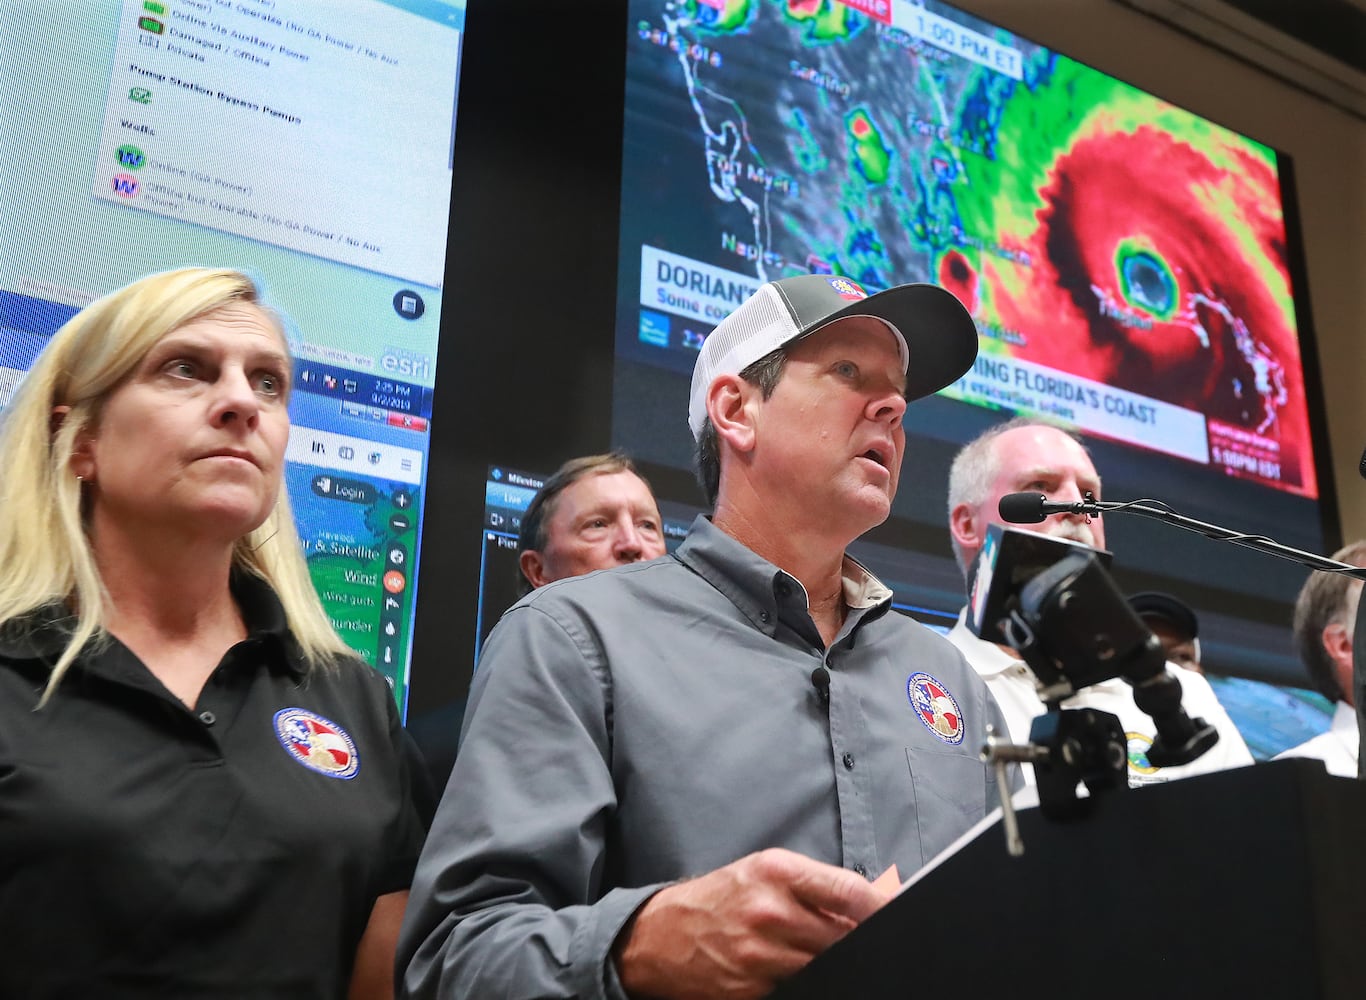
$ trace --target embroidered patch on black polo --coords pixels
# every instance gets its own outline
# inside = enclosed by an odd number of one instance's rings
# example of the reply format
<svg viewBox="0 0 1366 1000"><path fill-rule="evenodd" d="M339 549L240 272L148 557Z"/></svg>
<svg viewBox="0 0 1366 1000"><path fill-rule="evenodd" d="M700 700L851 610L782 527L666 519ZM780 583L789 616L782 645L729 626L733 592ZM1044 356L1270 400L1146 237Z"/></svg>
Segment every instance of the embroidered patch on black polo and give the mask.
<svg viewBox="0 0 1366 1000"><path fill-rule="evenodd" d="M355 743L347 732L339 725L315 713L299 708L284 708L274 715L275 731L281 745L298 763L329 777L350 780L359 770L359 757Z"/></svg>

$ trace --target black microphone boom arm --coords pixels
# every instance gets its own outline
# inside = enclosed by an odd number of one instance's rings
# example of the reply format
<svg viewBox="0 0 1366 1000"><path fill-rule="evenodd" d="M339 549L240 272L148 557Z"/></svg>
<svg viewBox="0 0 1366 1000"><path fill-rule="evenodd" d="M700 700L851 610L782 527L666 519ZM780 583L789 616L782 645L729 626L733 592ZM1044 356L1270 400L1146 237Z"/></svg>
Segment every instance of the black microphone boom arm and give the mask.
<svg viewBox="0 0 1366 1000"><path fill-rule="evenodd" d="M1226 541L1300 564L1314 570L1337 573L1366 581L1366 568L1358 567L1284 545L1262 535L1250 535L1181 515L1161 501L1148 499L1120 502L1098 500L1088 491L1082 501L1049 501L1045 493L1019 492L1002 496L997 510L1004 521L1021 524L1038 523L1055 514L1080 514L1098 516L1103 513L1121 512L1132 513L1159 520L1215 540Z"/></svg>
<svg viewBox="0 0 1366 1000"><path fill-rule="evenodd" d="M1156 519L1210 538L1244 546L1267 554L1298 563L1311 569L1337 573L1366 581L1366 569L1284 545L1262 535L1249 535L1181 515L1160 501L1138 500L1124 503L1093 501L1098 512L1129 512Z"/></svg>

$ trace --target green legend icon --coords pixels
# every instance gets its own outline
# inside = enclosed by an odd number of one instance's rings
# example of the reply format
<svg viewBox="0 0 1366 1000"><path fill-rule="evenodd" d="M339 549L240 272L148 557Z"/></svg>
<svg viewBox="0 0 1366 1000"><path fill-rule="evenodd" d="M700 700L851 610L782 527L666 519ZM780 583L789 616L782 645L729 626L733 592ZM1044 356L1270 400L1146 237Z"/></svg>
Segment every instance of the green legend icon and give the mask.
<svg viewBox="0 0 1366 1000"><path fill-rule="evenodd" d="M116 160L123 167L136 170L144 166L146 160L142 151L136 146L130 144L120 145L116 152Z"/></svg>

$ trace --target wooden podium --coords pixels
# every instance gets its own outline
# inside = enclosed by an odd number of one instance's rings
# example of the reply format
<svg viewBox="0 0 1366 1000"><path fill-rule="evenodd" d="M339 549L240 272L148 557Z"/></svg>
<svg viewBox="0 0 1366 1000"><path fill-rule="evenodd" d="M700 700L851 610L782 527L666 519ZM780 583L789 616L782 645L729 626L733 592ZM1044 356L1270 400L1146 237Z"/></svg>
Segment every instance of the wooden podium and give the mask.
<svg viewBox="0 0 1366 1000"><path fill-rule="evenodd" d="M999 820L772 994L773 1000L1036 997L1052 1000L1154 1000L1203 997L1265 1000L1366 997L1366 782L1330 777L1316 760L1286 760L1111 794L1098 800L1091 816L1064 824L1045 819L1036 808L1019 813L1025 855L1009 857Z"/></svg>

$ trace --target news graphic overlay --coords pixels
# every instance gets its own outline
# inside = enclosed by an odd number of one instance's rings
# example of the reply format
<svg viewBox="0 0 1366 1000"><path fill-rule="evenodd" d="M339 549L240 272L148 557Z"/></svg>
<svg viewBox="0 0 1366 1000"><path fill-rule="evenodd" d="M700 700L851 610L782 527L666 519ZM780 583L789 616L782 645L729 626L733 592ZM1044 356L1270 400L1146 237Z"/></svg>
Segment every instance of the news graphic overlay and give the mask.
<svg viewBox="0 0 1366 1000"><path fill-rule="evenodd" d="M941 395L978 407L1052 416L1095 436L1309 499L1318 497L1276 151L946 4L900 0L634 1L628 29L618 357L684 372L713 326L765 280L809 272L846 275L872 291L911 281L937 282L953 291L972 312L982 340L978 365Z"/></svg>

